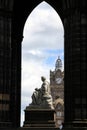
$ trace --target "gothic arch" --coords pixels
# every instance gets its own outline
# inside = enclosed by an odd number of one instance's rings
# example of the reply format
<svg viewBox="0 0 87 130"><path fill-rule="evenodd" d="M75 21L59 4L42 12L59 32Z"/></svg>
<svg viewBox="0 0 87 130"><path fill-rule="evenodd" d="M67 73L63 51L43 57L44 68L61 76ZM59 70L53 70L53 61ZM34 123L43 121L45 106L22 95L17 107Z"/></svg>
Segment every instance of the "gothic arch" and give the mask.
<svg viewBox="0 0 87 130"><path fill-rule="evenodd" d="M15 114L14 121L19 120L20 116L20 107L21 105L20 106L21 101L20 103L21 97L21 45L23 37L23 31L25 23L28 17L35 7L43 1L41 0L34 0L36 1L32 0L29 4L29 2L30 1L26 0L26 2L25 4L25 0L21 1L22 2L15 0L14 3L13 9L12 22L12 46L11 44L12 50L12 75L11 73L12 77L11 83L13 87L14 85L16 92L16 99L17 99L14 103L14 107L15 105L18 111L16 113L15 109L12 108ZM61 18L63 18L62 11L61 13L62 9L62 4L61 0L53 2L55 1L52 0L46 0L46 2L54 8ZM14 122L14 125L18 124L16 123L18 122ZM16 79L16 76L18 76L18 79ZM13 97L14 99L12 100L15 100L15 96ZM20 98L19 96L20 93ZM15 85L14 83L15 81ZM19 125L19 122L18 123Z"/></svg>
<svg viewBox="0 0 87 130"><path fill-rule="evenodd" d="M13 35L18 35L20 38L20 34L22 38L23 34L23 29L26 21L28 17L35 7L37 6L42 2L44 1L42 0L38 0L34 1L32 0L29 4L29 2L30 1L26 0L26 4L24 0L22 2L21 0L21 5L19 0L19 2L15 0L13 9L13 13L12 26L13 37L15 36ZM63 10L62 7L63 9L62 5L62 1L60 0L57 2L55 0L55 2L51 0L47 1L49 0L45 0L45 2L46 2L54 8L57 13L58 13L60 17L62 22L63 22ZM19 8L20 6L20 10Z"/></svg>
<svg viewBox="0 0 87 130"><path fill-rule="evenodd" d="M67 125L71 120L72 124L73 125L74 125L73 122L77 116L75 112L80 111L81 111L81 113L79 117L82 121L82 118L87 119L87 114L84 115L82 111L83 111L83 108L82 107L78 108L76 104L76 101L79 100L81 100L80 101L79 105L83 105L83 100L85 100L85 104L87 104L86 96L87 96L86 92L87 88L86 89L87 84L86 79L87 79L86 75L87 69L86 60L87 62L86 53L87 53L86 42L87 38L86 37L87 31L86 33L87 21L87 15L86 11L87 1L85 0L81 1L77 0L54 0L46 0L46 2L52 6L56 11L59 15L63 23L64 27L64 61L65 66L64 71L65 75L64 80L65 80L64 84L65 90L64 88L65 102L65 121ZM32 0L30 4L28 0L19 1L15 0L13 8L12 19L12 56L11 54L12 62L12 69L11 67L12 73L12 78L11 83L12 81L12 86L14 86L16 90L16 96L17 94L18 96L21 90L20 80L21 76L21 44L23 36L23 30L25 22L28 16L31 12L38 4L42 2L42 0ZM19 107L20 109L20 99L19 99L17 95L18 100L16 102L15 100L15 105L18 104L17 107L17 108L20 112ZM77 127L82 122L78 123L75 122ZM86 111L86 107L85 109L85 113L87 113ZM14 118L18 118L20 116L18 116ZM82 125L85 126L84 122ZM78 90L78 94L77 96L77 92ZM68 114L67 116L67 112L68 110ZM16 77L17 75L18 79ZM15 114L15 109L14 112ZM84 84L83 82L84 80ZM15 85L14 83L15 81ZM72 105L71 103L72 101Z"/></svg>
<svg viewBox="0 0 87 130"><path fill-rule="evenodd" d="M63 23L64 27L64 60L65 64L64 69L65 76L64 78L65 108L65 123L67 127L67 124L70 128L75 126L76 127L87 127L87 123L85 123L85 121L87 122L87 108L86 110L87 102L87 55L87 45L86 47L87 41L87 10L86 12L87 6L87 0L46 0L46 2L52 6L56 11L59 15ZM1 42L3 47L0 46L1 55L1 60L0 64L4 64L0 66L1 72L1 79L6 82L0 82L0 86L2 86L0 89L1 94L1 98L0 100L2 100L2 95L3 93L10 94L10 98L9 103L10 108L7 114L7 110L6 112L1 111L0 126L4 126L4 127L8 126L9 123L7 117L11 118L10 119L10 125L15 127L19 127L20 125L20 107L21 81L21 44L23 36L23 30L25 22L27 18L30 13L38 4L42 2L42 0L31 0L29 4L29 0L4 0L0 0L0 23L1 21L0 28L0 35L2 35L3 39L1 37L0 41ZM10 76L8 76L8 72L10 72ZM5 122L3 124L3 118ZM9 83L9 87L8 89L8 85ZM1 106L4 104L0 104Z"/></svg>

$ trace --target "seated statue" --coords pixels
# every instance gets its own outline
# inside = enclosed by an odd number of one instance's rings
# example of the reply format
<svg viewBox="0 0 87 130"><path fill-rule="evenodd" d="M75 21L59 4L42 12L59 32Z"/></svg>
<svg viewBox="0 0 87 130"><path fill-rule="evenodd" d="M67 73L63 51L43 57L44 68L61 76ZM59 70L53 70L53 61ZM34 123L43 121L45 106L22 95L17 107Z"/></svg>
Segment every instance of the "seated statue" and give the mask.
<svg viewBox="0 0 87 130"><path fill-rule="evenodd" d="M31 102L30 107L37 108L49 108L53 109L52 96L51 95L50 86L48 81L46 81L46 78L42 76L41 79L43 83L42 82L41 88L37 89L39 88L35 88L35 90L32 95L32 104Z"/></svg>

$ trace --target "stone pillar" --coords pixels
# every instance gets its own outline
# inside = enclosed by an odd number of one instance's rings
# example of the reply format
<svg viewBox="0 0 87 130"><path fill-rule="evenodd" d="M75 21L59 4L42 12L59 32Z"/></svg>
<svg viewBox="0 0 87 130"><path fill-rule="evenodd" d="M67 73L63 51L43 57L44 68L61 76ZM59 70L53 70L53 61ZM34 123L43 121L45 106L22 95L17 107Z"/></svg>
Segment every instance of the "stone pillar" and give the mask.
<svg viewBox="0 0 87 130"><path fill-rule="evenodd" d="M65 84L65 125L68 127L87 127L87 55L87 49L86 45L87 41L87 21L86 4L87 4L86 0L81 1L77 0L66 0L68 1L63 1L64 7L64 20L65 38L65 44L64 42L65 50L65 70L64 68L65 74L64 82Z"/></svg>
<svg viewBox="0 0 87 130"><path fill-rule="evenodd" d="M13 0L10 3L9 0L0 0L0 127L8 127L6 126L10 127L12 125L10 117L10 103L11 99L10 95L11 81L11 18L12 4Z"/></svg>
<svg viewBox="0 0 87 130"><path fill-rule="evenodd" d="M11 69L11 116L12 114L15 115L11 117L13 124L14 127L19 127L20 125L20 119L21 103L21 46L22 38L24 37L20 36L17 35L17 36L12 37L12 47L11 62L11 66L12 64Z"/></svg>

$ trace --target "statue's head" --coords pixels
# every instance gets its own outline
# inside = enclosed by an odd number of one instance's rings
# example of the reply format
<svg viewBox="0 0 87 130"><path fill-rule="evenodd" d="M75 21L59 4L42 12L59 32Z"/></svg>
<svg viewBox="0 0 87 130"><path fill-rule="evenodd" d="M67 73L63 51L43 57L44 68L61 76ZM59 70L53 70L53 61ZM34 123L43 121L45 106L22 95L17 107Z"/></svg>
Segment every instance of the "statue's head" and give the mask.
<svg viewBox="0 0 87 130"><path fill-rule="evenodd" d="M47 79L43 76L41 76L41 80L44 81Z"/></svg>

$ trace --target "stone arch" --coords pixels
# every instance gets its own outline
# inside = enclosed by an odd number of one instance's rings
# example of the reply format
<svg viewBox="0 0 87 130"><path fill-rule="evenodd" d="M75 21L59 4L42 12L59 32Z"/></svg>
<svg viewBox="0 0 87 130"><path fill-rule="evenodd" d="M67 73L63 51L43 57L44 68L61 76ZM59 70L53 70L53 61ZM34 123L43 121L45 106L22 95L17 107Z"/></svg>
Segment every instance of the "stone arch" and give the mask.
<svg viewBox="0 0 87 130"><path fill-rule="evenodd" d="M46 0L46 2L50 4L57 12L61 18L64 26L64 42L65 48L64 46L65 52L64 60L65 62L65 70L64 68L65 76L64 78L65 82L65 90L64 88L65 94L65 123L70 127L75 126L77 127L82 126L86 126L87 128L87 123L84 122L83 119L87 119L87 112L86 107L83 108L82 106L87 106L87 86L87 79L87 56L86 58L87 50L86 43L87 39L86 34L87 36L87 14L86 10L87 6L87 0L82 0L84 1L78 0L54 0ZM11 22L11 29L8 30L11 31L11 56L9 56L10 62L11 79L10 80L11 88L10 92L11 94L11 98L10 105L11 103L10 115L14 115L13 119L11 116L11 121L13 126L18 127L20 123L20 104L21 84L20 85L21 77L21 44L23 36L23 30L25 22L27 18L30 13L42 0L32 0L30 4L28 0L21 0L16 0L12 1L14 2L13 8L10 12L6 10L2 11L0 15L6 17L6 18L10 17ZM5 71L4 73L6 77L5 77L8 82L8 71ZM77 120L77 114L78 110L80 113L79 112L79 117ZM6 58L4 64L7 63L7 58L5 57ZM85 115L83 112L85 109ZM3 29L5 34L6 34L4 29ZM6 36L7 35L3 36L6 37ZM78 107L79 104L79 109ZM68 115L67 113L68 110ZM84 104L85 101L85 105Z"/></svg>
<svg viewBox="0 0 87 130"><path fill-rule="evenodd" d="M52 10L56 12L57 15L56 16L56 18L59 17L59 24L61 22L61 25L60 26L62 27L61 31L62 30L62 34L63 34L63 25L62 22L59 16L57 16L58 14L53 7L46 2L45 2L45 4L48 4L50 6L49 8L52 8ZM29 18L30 16L38 6L40 6L41 3L43 3L42 1L39 5L37 5L32 11L31 14L28 16L28 18L26 19L26 24L27 24L27 21L29 23ZM22 86L22 89L21 89L23 93L23 88L24 88L24 86ZM57 45L60 44L58 41L56 43ZM24 27L24 32L26 30L26 27ZM27 70L28 74L30 73ZM48 20L51 23L51 21L50 20ZM58 30L57 30L57 33L58 33ZM23 38L25 40L25 37ZM26 44L23 42L23 44ZM44 43L43 44L41 44L43 46ZM58 23L58 21L56 23ZM54 33L55 35L57 35ZM64 36L62 35L62 37ZM29 35L28 37L30 37ZM50 39L49 37L48 39ZM25 36L26 34L24 35ZM50 43L49 41L48 41ZM22 111L24 111L22 110ZM54 13L55 14L55 13ZM50 15L51 15L51 14ZM39 18L38 18L39 19ZM46 23L45 23L46 24ZM26 25L25 25L26 26ZM34 39L34 38L33 38ZM36 42L36 41L35 41ZM23 47L23 46L22 46ZM28 48L27 48L28 49ZM57 54L58 55L58 54ZM23 67L22 67L23 68ZM39 71L39 70L38 70ZM23 72L23 71L22 71ZM49 72L48 72L49 73ZM23 83L23 82L22 82ZM34 86L34 85L33 85ZM22 94L23 95L23 94ZM23 113L23 112L22 113Z"/></svg>
<svg viewBox="0 0 87 130"><path fill-rule="evenodd" d="M42 1L43 3L43 0L39 0L33 1L29 3L28 0L26 2L26 4L24 0L22 1L21 2L21 6L19 2L15 0L13 10L13 15L12 24L13 36L16 35L20 36L18 35L21 34L19 35L23 36L23 31L25 23L28 17L35 7L38 6ZM61 0L57 1L59 2L54 1L56 2L49 0L50 1L46 0L44 1L46 2L53 7L56 12L57 12L61 19L61 20L63 24L63 12L62 7L63 9L62 4ZM20 11L19 8L19 4L20 6ZM18 33L19 31L19 34L16 34ZM16 30L15 28L16 25Z"/></svg>
<svg viewBox="0 0 87 130"><path fill-rule="evenodd" d="M86 110L87 102L87 55L87 46L86 48L87 40L87 0L46 0L46 2L50 4L57 12L61 18L64 26L64 58L65 64L64 71L65 75L64 80L64 84L65 90L64 88L65 98L65 124L71 128L75 126L76 127L87 127L87 108ZM1 73L2 74L0 78L4 81L3 85L0 84L1 85L0 89L1 95L0 100L2 100L2 95L3 93L8 94L10 94L10 99L8 104L11 108L7 111L1 111L0 122L0 127L2 126L7 127L5 126L11 127L9 126L19 127L20 123L20 105L21 83L21 44L23 36L23 30L25 22L27 18L30 13L42 0L31 0L29 4L29 0L4 0L0 0L0 34L3 38L0 39L0 43L2 42L3 47L0 47L1 51L1 57L0 59L2 60L0 63L4 65L0 65ZM7 114L10 119L8 123ZM1 102L0 106L4 105ZM8 76L10 71L10 77ZM4 70L3 71L3 66L4 66ZM78 116L77 114L78 111ZM4 118L4 123L3 121Z"/></svg>
<svg viewBox="0 0 87 130"><path fill-rule="evenodd" d="M16 93L16 97L15 95L13 96L12 94L12 98L14 102L14 107L16 107L17 111L14 110L16 109L12 107L11 109L14 111L14 115L15 115L13 120L14 124L15 125L19 125L20 123L20 107L21 101L20 103L21 99L21 45L23 37L23 31L25 23L27 19L27 18L32 11L36 6L42 2L42 0L31 1L30 4L28 0L26 2L26 4L24 0L23 1L22 0L20 5L20 2L21 1L17 1L15 0L14 3L13 9L12 22L12 46L11 44L12 50L12 71L11 76L12 74L12 78L11 82L12 86L14 86ZM47 1L46 2L54 8L59 15L63 23L63 15L61 11L62 11L62 4L61 0L57 1L59 2L54 1L56 2L50 0L50 1L45 0ZM18 78L15 77L17 76ZM20 10L19 8L20 6Z"/></svg>

